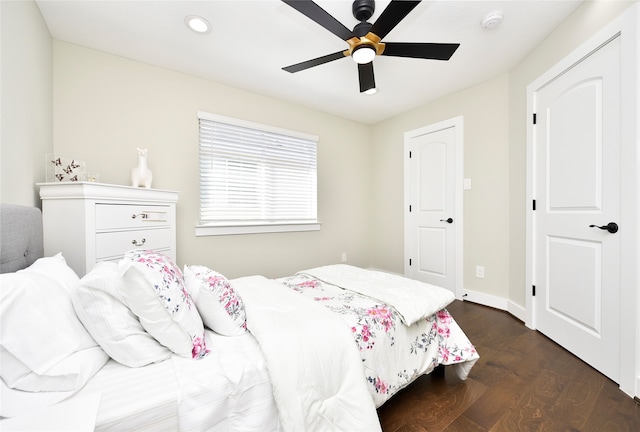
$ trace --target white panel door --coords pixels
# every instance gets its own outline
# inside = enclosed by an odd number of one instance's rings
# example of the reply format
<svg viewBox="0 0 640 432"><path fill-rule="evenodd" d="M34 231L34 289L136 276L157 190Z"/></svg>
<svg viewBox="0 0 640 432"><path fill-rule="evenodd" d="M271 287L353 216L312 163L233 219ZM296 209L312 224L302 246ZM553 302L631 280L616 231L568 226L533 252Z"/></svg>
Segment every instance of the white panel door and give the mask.
<svg viewBox="0 0 640 432"><path fill-rule="evenodd" d="M535 260L534 279L536 290L534 313L537 329L615 381L619 380L620 282L621 233L612 225L610 229L601 229L620 222L620 152L621 146L620 107L621 103L620 68L621 61L620 38L616 37L550 81L535 93L535 110L537 118L534 141L536 210L534 214L535 234Z"/></svg>
<svg viewBox="0 0 640 432"><path fill-rule="evenodd" d="M406 162L405 169L407 208L405 232L405 248L406 254L405 275L409 277L449 289L456 295L457 262L456 254L462 252L456 250L456 223L462 222L457 220L456 207L456 127L448 127L437 131L409 134L405 139Z"/></svg>

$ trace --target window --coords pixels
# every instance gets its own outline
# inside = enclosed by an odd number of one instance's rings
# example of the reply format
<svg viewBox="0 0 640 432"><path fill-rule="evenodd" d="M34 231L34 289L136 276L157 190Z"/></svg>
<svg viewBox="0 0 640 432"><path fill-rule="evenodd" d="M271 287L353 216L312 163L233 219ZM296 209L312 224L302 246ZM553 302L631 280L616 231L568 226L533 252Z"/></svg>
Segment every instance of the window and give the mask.
<svg viewBox="0 0 640 432"><path fill-rule="evenodd" d="M200 205L200 221L195 235L207 235L318 230L317 209L317 137L301 133L219 116L199 111Z"/></svg>

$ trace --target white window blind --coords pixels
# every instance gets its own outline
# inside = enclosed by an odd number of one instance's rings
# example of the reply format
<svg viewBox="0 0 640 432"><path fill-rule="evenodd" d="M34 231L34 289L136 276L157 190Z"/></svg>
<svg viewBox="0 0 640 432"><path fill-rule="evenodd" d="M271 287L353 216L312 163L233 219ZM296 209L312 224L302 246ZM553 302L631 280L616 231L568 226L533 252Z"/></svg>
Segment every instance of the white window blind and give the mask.
<svg viewBox="0 0 640 432"><path fill-rule="evenodd" d="M234 119L199 112L200 170L200 226L223 226L227 227L246 226L317 224L317 137Z"/></svg>

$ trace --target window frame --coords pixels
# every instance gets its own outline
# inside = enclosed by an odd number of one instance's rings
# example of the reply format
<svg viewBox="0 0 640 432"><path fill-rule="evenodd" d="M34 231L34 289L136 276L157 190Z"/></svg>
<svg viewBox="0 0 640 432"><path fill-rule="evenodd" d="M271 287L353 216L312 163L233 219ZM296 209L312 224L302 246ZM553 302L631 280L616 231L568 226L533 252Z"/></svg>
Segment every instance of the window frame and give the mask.
<svg viewBox="0 0 640 432"><path fill-rule="evenodd" d="M295 232L314 231L320 230L321 225L317 216L317 204L318 200L317 187L317 166L318 136L240 119L223 116L202 111L197 111L198 123L198 155L199 165L198 174L199 178L198 185L198 221L195 231L195 236L205 236L247 234ZM314 141L316 146L316 219L301 221L294 220L277 222L259 221L244 222L240 221L208 222L202 222L202 192L201 188L202 172L200 165L201 152L200 129L200 123L201 119L229 125L237 127L257 130L307 140Z"/></svg>

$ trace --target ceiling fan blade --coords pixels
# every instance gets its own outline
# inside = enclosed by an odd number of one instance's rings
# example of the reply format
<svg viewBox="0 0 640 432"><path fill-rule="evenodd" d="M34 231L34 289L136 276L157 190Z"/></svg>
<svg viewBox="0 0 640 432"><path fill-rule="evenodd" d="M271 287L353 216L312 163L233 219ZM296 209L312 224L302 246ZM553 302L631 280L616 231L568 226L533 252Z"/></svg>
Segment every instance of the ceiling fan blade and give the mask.
<svg viewBox="0 0 640 432"><path fill-rule="evenodd" d="M382 55L387 56L406 57L439 60L449 60L460 45L457 43L400 43L386 42Z"/></svg>
<svg viewBox="0 0 640 432"><path fill-rule="evenodd" d="M300 71L316 66L336 60L343 58L345 58L344 51L340 51L335 53L334 53L303 62L282 68L284 70L291 73L299 72Z"/></svg>
<svg viewBox="0 0 640 432"><path fill-rule="evenodd" d="M382 40L401 20L419 4L421 0L415 1L392 0L373 25L370 30L370 32L375 34Z"/></svg>
<svg viewBox="0 0 640 432"><path fill-rule="evenodd" d="M327 12L311 0L282 0L282 1L295 9L345 41L356 36L346 27Z"/></svg>
<svg viewBox="0 0 640 432"><path fill-rule="evenodd" d="M373 88L375 88L375 83L373 65L373 61L365 64L358 64L358 69L360 89L361 93Z"/></svg>

